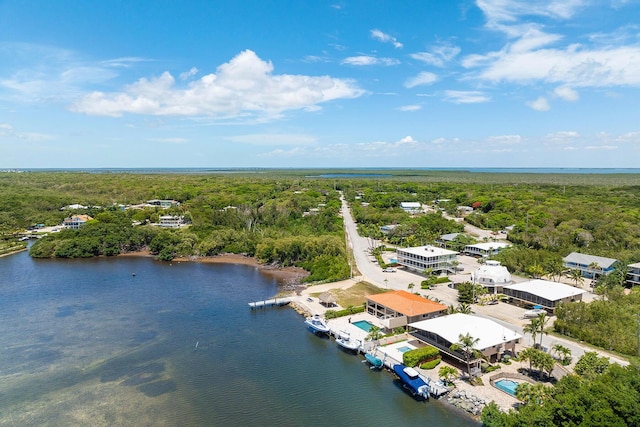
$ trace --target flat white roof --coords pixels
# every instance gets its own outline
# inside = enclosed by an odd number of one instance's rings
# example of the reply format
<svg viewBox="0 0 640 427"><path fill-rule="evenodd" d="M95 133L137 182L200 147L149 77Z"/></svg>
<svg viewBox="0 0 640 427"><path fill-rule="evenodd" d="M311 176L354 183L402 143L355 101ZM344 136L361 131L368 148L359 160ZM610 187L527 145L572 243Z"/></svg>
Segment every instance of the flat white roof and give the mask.
<svg viewBox="0 0 640 427"><path fill-rule="evenodd" d="M477 248L482 250L499 249L505 248L511 246L510 244L503 242L483 242L485 243L480 243L468 245L466 245L466 247L470 247Z"/></svg>
<svg viewBox="0 0 640 427"><path fill-rule="evenodd" d="M421 203L417 202L401 202L401 207L417 208L421 208Z"/></svg>
<svg viewBox="0 0 640 427"><path fill-rule="evenodd" d="M538 279L530 281L504 286L504 289L511 289L529 293L551 301L557 301L585 293L586 291L569 285Z"/></svg>
<svg viewBox="0 0 640 427"><path fill-rule="evenodd" d="M405 248L398 248L396 252L401 252L419 255L426 256L432 256L453 255L453 254L457 255L457 252L433 246L428 245L424 246Z"/></svg>
<svg viewBox="0 0 640 427"><path fill-rule="evenodd" d="M471 337L479 339L476 348L482 350L508 342L523 338L520 334L489 319L481 317L459 313L416 322L408 325L417 329L430 332L440 336L453 344L459 342L459 336L469 334Z"/></svg>

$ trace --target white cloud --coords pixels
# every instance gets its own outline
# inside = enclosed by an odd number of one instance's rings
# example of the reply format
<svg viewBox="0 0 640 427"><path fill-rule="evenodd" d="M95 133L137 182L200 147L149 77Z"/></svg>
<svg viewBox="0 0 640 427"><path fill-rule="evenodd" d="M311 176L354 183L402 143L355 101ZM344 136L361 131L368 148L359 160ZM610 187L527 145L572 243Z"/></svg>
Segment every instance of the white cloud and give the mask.
<svg viewBox="0 0 640 427"><path fill-rule="evenodd" d="M184 89L176 87L174 78L168 71L153 79L143 78L128 86L121 92L107 93L96 91L84 96L71 106L72 111L93 115L100 115L118 117L125 113L136 114L186 116L205 116L218 119L225 118L245 119L257 117L266 120L279 117L284 111L302 109L312 109L322 103L337 99L354 98L364 93L352 80L333 78L326 76L319 77L299 75L273 75L273 63L261 60L253 51L245 50L228 62L219 66L214 74L209 74L189 83Z"/></svg>
<svg viewBox="0 0 640 427"><path fill-rule="evenodd" d="M541 96L536 99L537 100L527 102L526 104L531 108L537 111L546 111L550 110L550 106L546 98Z"/></svg>
<svg viewBox="0 0 640 427"><path fill-rule="evenodd" d="M498 136L491 136L487 138L487 142L495 144L505 145L509 145L520 144L522 141L522 137L519 135L500 135Z"/></svg>
<svg viewBox="0 0 640 427"><path fill-rule="evenodd" d="M446 63L450 61L460 53L461 49L456 46L442 44L433 47L429 52L419 52L410 54L410 57L425 63L439 67L443 67Z"/></svg>
<svg viewBox="0 0 640 427"><path fill-rule="evenodd" d="M445 93L445 100L454 103L458 104L475 103L482 103L490 101L490 97L484 93L480 91L464 91L446 90Z"/></svg>
<svg viewBox="0 0 640 427"><path fill-rule="evenodd" d="M378 65L390 66L399 64L401 62L396 59L390 58L379 58L374 56L366 55L362 55L360 56L348 57L343 60L342 64L359 66Z"/></svg>
<svg viewBox="0 0 640 427"><path fill-rule="evenodd" d="M18 131L11 125L7 123L0 123L0 138L6 138L23 141L32 142L46 141L50 140L55 139L54 136L35 132L26 132Z"/></svg>
<svg viewBox="0 0 640 427"><path fill-rule="evenodd" d="M478 68L477 78L495 83L504 81L524 84L539 81L575 88L584 87L640 86L640 46L631 40L627 45L617 29L609 39L619 41L615 43L586 45L567 43L563 46L558 46L565 36L547 32L542 25L531 21L536 17L550 18L557 21L568 20L579 10L589 4L583 0L549 0L539 1L501 0L477 0L477 5L485 14L487 27L505 34L510 41L502 49L484 54L476 54L465 57L461 63L467 68ZM599 33L598 38L601 42L607 40L605 35ZM585 40L589 40L589 35L583 35Z"/></svg>
<svg viewBox="0 0 640 427"><path fill-rule="evenodd" d="M559 86L561 87L557 87L554 91L554 95L566 101L576 101L580 98L578 92L567 86Z"/></svg>
<svg viewBox="0 0 640 427"><path fill-rule="evenodd" d="M181 73L180 74L180 79L182 80L186 80L191 77L192 77L198 73L199 71L196 67L192 67L189 71Z"/></svg>
<svg viewBox="0 0 640 427"><path fill-rule="evenodd" d="M399 42L398 42L396 38L384 33L377 29L373 29L375 30L371 30L371 34L372 38L373 38L384 43L391 43L396 48L402 48L403 44Z"/></svg>
<svg viewBox="0 0 640 427"><path fill-rule="evenodd" d="M574 141L581 136L578 132L574 131L560 131L552 133L546 135L545 138L550 141L563 144L575 142Z"/></svg>
<svg viewBox="0 0 640 427"><path fill-rule="evenodd" d="M404 86L408 88L412 88L418 86L425 85L429 85L437 81L438 78L436 74L429 72L422 72L417 75L405 81Z"/></svg>
<svg viewBox="0 0 640 427"><path fill-rule="evenodd" d="M398 108L400 111L411 112L420 110L422 107L419 105L405 105L407 106L402 106Z"/></svg>

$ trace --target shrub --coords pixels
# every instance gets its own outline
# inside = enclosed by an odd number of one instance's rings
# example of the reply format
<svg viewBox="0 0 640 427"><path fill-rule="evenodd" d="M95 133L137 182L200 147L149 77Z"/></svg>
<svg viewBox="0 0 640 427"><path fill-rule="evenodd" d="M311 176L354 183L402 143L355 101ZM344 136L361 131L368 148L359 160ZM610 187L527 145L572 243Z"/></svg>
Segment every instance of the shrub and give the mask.
<svg viewBox="0 0 640 427"><path fill-rule="evenodd" d="M364 312L365 308L363 304L362 306L358 306L345 309L336 311L337 310L327 310L325 313L325 319L332 319L346 316L358 313Z"/></svg>
<svg viewBox="0 0 640 427"><path fill-rule="evenodd" d="M403 362L406 366L415 367L421 363L428 362L440 357L439 349L429 346L424 347L408 351L403 354Z"/></svg>
<svg viewBox="0 0 640 427"><path fill-rule="evenodd" d="M439 355L438 358L435 359L428 362L422 363L420 366L421 369L429 370L434 368L441 362L441 358Z"/></svg>

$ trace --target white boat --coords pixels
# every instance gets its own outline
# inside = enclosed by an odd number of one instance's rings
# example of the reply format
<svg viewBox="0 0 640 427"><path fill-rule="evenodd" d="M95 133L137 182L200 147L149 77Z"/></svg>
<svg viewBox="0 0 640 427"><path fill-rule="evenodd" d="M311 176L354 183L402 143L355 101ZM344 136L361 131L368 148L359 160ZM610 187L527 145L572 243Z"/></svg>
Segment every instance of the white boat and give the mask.
<svg viewBox="0 0 640 427"><path fill-rule="evenodd" d="M310 330L315 333L320 334L328 334L330 330L329 326L326 323L317 313L312 317L306 318L305 323Z"/></svg>
<svg viewBox="0 0 640 427"><path fill-rule="evenodd" d="M338 346L345 350L353 352L357 352L360 346L360 342L357 340L351 338L349 332L343 330L336 336L336 342Z"/></svg>

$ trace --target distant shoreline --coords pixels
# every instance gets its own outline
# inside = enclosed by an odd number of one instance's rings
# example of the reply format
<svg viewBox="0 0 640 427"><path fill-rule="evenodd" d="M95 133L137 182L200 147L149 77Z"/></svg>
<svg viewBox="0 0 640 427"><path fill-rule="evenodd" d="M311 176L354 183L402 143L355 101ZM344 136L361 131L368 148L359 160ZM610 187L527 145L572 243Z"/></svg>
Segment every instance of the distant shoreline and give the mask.
<svg viewBox="0 0 640 427"><path fill-rule="evenodd" d="M262 264L254 257L230 253L226 253L214 256L208 256L176 257L170 262L197 262L217 264L237 264L255 267L265 274L271 275L280 280L290 283L300 283L310 273L301 268L295 267L280 267ZM147 249L146 251L130 252L117 255L120 257L154 257Z"/></svg>

